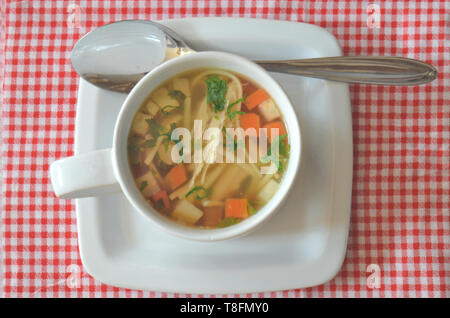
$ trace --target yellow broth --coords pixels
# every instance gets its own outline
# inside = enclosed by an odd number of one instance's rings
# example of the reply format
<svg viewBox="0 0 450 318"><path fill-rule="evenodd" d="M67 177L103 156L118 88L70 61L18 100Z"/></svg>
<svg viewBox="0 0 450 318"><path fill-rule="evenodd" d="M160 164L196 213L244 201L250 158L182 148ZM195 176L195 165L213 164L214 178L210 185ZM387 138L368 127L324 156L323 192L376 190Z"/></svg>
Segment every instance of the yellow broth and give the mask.
<svg viewBox="0 0 450 318"><path fill-rule="evenodd" d="M165 216L179 223L200 228L214 228L230 226L238 223L258 212L276 193L289 160L289 144L286 127L279 107L266 91L254 81L232 72L220 69L196 69L170 78L150 93L135 115L128 137L128 155L130 167L138 189L150 205ZM199 140L189 139L189 145L201 146L205 158L216 158L220 150L224 154L244 154L247 160L243 163L194 162L194 148L189 151L181 148L181 137L177 140L172 140L172 133L178 128L186 128L192 137L196 135L197 124L201 124ZM230 142L226 142L227 131L232 128L253 129L252 137L246 136L243 143L233 137ZM207 128L216 128L223 133L223 143L219 145L213 144L211 140L205 139L203 134ZM256 145L264 137L268 138L265 152L253 154L253 163L249 158L254 149L250 145ZM266 174L262 173L262 167L275 167L274 173ZM269 160L274 153L279 154L279 161ZM174 148L179 157L173 157ZM258 130L266 127L267 132ZM273 134L271 128L278 132Z"/></svg>

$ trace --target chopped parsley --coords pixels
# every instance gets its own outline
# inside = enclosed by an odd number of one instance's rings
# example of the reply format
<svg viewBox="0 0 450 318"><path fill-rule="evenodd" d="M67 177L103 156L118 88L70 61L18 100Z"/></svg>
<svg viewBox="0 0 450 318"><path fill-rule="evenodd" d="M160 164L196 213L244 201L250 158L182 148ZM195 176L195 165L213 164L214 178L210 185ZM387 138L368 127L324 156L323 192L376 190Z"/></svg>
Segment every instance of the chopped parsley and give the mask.
<svg viewBox="0 0 450 318"><path fill-rule="evenodd" d="M257 213L257 211L250 203L249 201L248 203L248 212L250 216L251 216Z"/></svg>
<svg viewBox="0 0 450 318"><path fill-rule="evenodd" d="M186 97L184 93L178 90L173 90L169 91L168 95L179 102L180 102L180 104L184 101Z"/></svg>
<svg viewBox="0 0 450 318"><path fill-rule="evenodd" d="M155 202L154 207L156 210L160 211L164 209L165 207L164 203L162 198L160 199L159 200Z"/></svg>
<svg viewBox="0 0 450 318"><path fill-rule="evenodd" d="M211 192L211 190L209 189L205 189L205 188L201 186L196 186L198 187L195 187L187 193L185 197L187 198L192 194L195 192L201 191L205 194L202 196L201 196L197 194L196 197L197 200L202 200L210 196Z"/></svg>
<svg viewBox="0 0 450 318"><path fill-rule="evenodd" d="M235 111L231 112L233 106L237 105L240 102L244 102L246 98L246 96L244 93L243 97L237 100L228 106L227 111L227 115L231 121L232 120L233 120L236 115L241 114L245 114L245 112L241 111Z"/></svg>
<svg viewBox="0 0 450 318"><path fill-rule="evenodd" d="M140 188L140 191L142 191L148 186L148 182L146 181L142 181L144 182L141 182L140 186L139 190Z"/></svg>
<svg viewBox="0 0 450 318"><path fill-rule="evenodd" d="M175 123L171 123L168 131L164 133L164 127L155 120L153 119L146 119L146 121L150 128L149 132L150 134L153 138L148 140L143 144L147 146L148 147L154 147L156 144L157 138L161 136L166 136L167 138L163 141L165 142L167 147L169 145L172 133L175 128L176 130L176 125Z"/></svg>
<svg viewBox="0 0 450 318"><path fill-rule="evenodd" d="M181 109L184 107L182 106L175 106L171 105L167 105L162 108L161 109L161 113L165 115L169 115L171 111L169 110L172 109Z"/></svg>
<svg viewBox="0 0 450 318"><path fill-rule="evenodd" d="M225 138L226 143L225 145L226 147L231 149L234 151L236 151L238 147L238 144L235 138L232 137L228 132L224 126L222 129L223 131L226 135L226 140Z"/></svg>
<svg viewBox="0 0 450 318"><path fill-rule="evenodd" d="M172 132L177 128L175 123L170 123L170 126L169 131L168 131L165 133L161 133L160 136L165 136L169 139L167 140L170 141Z"/></svg>
<svg viewBox="0 0 450 318"><path fill-rule="evenodd" d="M226 80L221 80L215 75L213 75L208 77L205 81L207 85L207 102L213 104L215 112L222 111L226 105L226 101L225 97L227 88Z"/></svg>
<svg viewBox="0 0 450 318"><path fill-rule="evenodd" d="M154 119L146 119L146 123L148 124L149 128L149 132L151 136L155 139L157 139L160 135L160 134L163 129L162 125L159 123Z"/></svg>
<svg viewBox="0 0 450 318"><path fill-rule="evenodd" d="M218 228L222 228L231 226L236 224L240 222L241 220L234 217L229 217L221 220L217 225Z"/></svg>
<svg viewBox="0 0 450 318"><path fill-rule="evenodd" d="M265 202L263 201L252 201L248 200L248 202L252 205L261 206L265 204Z"/></svg>
<svg viewBox="0 0 450 318"><path fill-rule="evenodd" d="M278 147L279 145L278 153L278 157L274 152L272 148L275 143L276 145L276 142L272 142L272 143L267 153L264 157L260 159L261 163L264 164L268 163L270 161L277 165L279 173L280 172L282 172L284 168L280 158L284 158L288 156L289 149L289 145L285 145L283 141L288 136L285 134L283 135L274 137L279 140L278 141Z"/></svg>

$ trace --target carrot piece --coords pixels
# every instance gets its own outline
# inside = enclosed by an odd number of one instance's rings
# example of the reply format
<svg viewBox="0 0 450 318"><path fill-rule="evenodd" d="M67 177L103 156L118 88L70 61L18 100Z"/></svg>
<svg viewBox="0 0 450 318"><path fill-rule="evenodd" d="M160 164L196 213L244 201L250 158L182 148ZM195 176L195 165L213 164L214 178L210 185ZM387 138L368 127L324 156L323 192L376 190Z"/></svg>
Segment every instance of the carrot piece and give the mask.
<svg viewBox="0 0 450 318"><path fill-rule="evenodd" d="M254 113L247 113L240 116L240 122L243 129L246 130L249 128L254 128L256 131L256 136L260 135L259 134L260 122L260 116Z"/></svg>
<svg viewBox="0 0 450 318"><path fill-rule="evenodd" d="M227 198L225 204L225 218L231 217L240 218L247 218L248 216L248 204L247 199L243 199Z"/></svg>
<svg viewBox="0 0 450 318"><path fill-rule="evenodd" d="M263 128L266 128L267 130L267 135L266 135L269 141L272 142L275 137L287 134L286 130L283 123L280 121L274 121L263 126ZM272 129L278 129L278 133L276 133L272 135ZM284 139L283 142L287 143L287 139Z"/></svg>
<svg viewBox="0 0 450 318"><path fill-rule="evenodd" d="M174 167L169 171L165 177L165 181L170 190L174 190L187 181L187 175L186 170L183 164L179 164Z"/></svg>
<svg viewBox="0 0 450 318"><path fill-rule="evenodd" d="M267 99L269 98L269 96L265 90L261 88L259 89L258 89L253 93L248 96L247 97L244 102L245 106L246 104L247 109L251 110Z"/></svg>
<svg viewBox="0 0 450 318"><path fill-rule="evenodd" d="M162 202L164 206L164 210L170 209L170 201L168 197L167 192L166 190L162 190L154 194L152 198L154 203L156 204L158 201L162 200Z"/></svg>
<svg viewBox="0 0 450 318"><path fill-rule="evenodd" d="M202 218L202 223L204 226L213 227L217 226L218 223L223 219L224 211L223 207L208 207L204 208L204 214Z"/></svg>

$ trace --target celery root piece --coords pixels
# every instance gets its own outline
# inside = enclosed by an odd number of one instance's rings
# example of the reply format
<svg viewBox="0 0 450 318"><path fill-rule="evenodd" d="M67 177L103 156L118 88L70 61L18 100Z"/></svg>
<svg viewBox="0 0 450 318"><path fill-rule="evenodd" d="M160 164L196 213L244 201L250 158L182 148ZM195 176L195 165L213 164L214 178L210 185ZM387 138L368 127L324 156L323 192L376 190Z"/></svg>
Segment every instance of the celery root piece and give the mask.
<svg viewBox="0 0 450 318"><path fill-rule="evenodd" d="M239 188L241 183L249 174L243 169L239 166L235 164L231 164L221 175L221 177L216 184L212 191L211 200L222 200L237 192Z"/></svg>

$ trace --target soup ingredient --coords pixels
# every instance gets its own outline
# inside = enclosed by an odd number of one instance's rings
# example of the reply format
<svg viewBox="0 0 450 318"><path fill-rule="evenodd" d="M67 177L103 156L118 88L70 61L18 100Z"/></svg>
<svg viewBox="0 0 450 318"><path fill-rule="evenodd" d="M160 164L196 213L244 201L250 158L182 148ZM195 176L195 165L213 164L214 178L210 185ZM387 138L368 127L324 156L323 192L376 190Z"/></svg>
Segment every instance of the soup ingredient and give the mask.
<svg viewBox="0 0 450 318"><path fill-rule="evenodd" d="M187 181L188 177L187 176L186 170L183 164L179 164L172 168L165 177L165 181L170 190L174 190Z"/></svg>
<svg viewBox="0 0 450 318"><path fill-rule="evenodd" d="M150 147L156 144L155 140L162 136L167 137L168 141L169 141L173 130L176 128L176 124L181 120L181 114L176 114L165 117L160 123L154 119L146 119L145 121L148 126L148 134L144 135Z"/></svg>
<svg viewBox="0 0 450 318"><path fill-rule="evenodd" d="M245 114L245 112L241 111L232 111L233 107L238 104L244 101L246 97L245 93L244 96L231 104L227 107L227 115L231 121L233 120L236 115L241 114Z"/></svg>
<svg viewBox="0 0 450 318"><path fill-rule="evenodd" d="M170 92L169 90L168 95L174 99L176 99L180 104L184 101L186 97L185 94L181 91L176 89L171 91Z"/></svg>
<svg viewBox="0 0 450 318"><path fill-rule="evenodd" d="M215 183L226 167L226 165L222 164L218 164L214 169L210 170L207 176L206 176L204 184L205 188L209 188Z"/></svg>
<svg viewBox="0 0 450 318"><path fill-rule="evenodd" d="M195 197L196 197L197 200L202 200L210 196L211 192L210 189L206 189L202 186L197 186L195 187L187 193L185 197L187 198L192 194L195 192L196 193L197 193Z"/></svg>
<svg viewBox="0 0 450 318"><path fill-rule="evenodd" d="M269 96L265 90L261 88L258 89L247 97L244 103L249 111L250 110L251 110L267 99L269 98Z"/></svg>
<svg viewBox="0 0 450 318"><path fill-rule="evenodd" d="M226 104L225 93L226 95L227 87L226 80L220 80L217 76L213 75L206 78L207 90L207 102L213 104L215 112L222 111Z"/></svg>
<svg viewBox="0 0 450 318"><path fill-rule="evenodd" d="M260 124L260 116L254 113L247 113L243 115L240 118L241 125L244 130L246 130L249 128L254 128L256 131L256 136L260 135L259 134Z"/></svg>
<svg viewBox="0 0 450 318"><path fill-rule="evenodd" d="M222 207L224 206L224 202L222 201L208 200L206 200L202 202L202 206L205 207Z"/></svg>
<svg viewBox="0 0 450 318"><path fill-rule="evenodd" d="M152 174L156 179L159 184L163 187L167 186L165 184L165 182L163 178L162 178L160 173L153 162L151 162L148 166L150 171Z"/></svg>
<svg viewBox="0 0 450 318"><path fill-rule="evenodd" d="M249 174L237 164L231 164L223 173L219 181L215 185L212 190L211 199L214 200L222 200L232 195L238 191L241 183Z"/></svg>
<svg viewBox="0 0 450 318"><path fill-rule="evenodd" d="M182 118L182 114L178 113L173 113L168 116L165 117L161 120L161 124L163 127L164 132L161 132L161 135L166 135L170 141L172 131L175 129L177 124L181 122Z"/></svg>
<svg viewBox="0 0 450 318"><path fill-rule="evenodd" d="M175 78L173 81L173 89L179 91L183 93L185 97L189 97L191 96L191 92L190 87L189 80L185 78Z"/></svg>
<svg viewBox="0 0 450 318"><path fill-rule="evenodd" d="M243 79L241 79L241 81L243 92L244 93L248 96L249 95L256 91L259 88L255 86L255 84L250 81Z"/></svg>
<svg viewBox="0 0 450 318"><path fill-rule="evenodd" d="M149 114L152 118L153 117L158 113L159 109L160 109L158 105L151 100L149 100L145 105L144 109L148 115Z"/></svg>
<svg viewBox="0 0 450 318"><path fill-rule="evenodd" d="M155 204L161 201L163 206L163 209L166 210L170 209L171 206L170 203L167 193L165 190L161 190L153 195L152 199Z"/></svg>
<svg viewBox="0 0 450 318"><path fill-rule="evenodd" d="M142 181L142 182L139 188L140 190L141 191L142 191L146 188L148 184L147 181Z"/></svg>
<svg viewBox="0 0 450 318"><path fill-rule="evenodd" d="M184 199L186 194L189 192L190 188L190 184L188 183L185 184L174 191L169 195L170 200L180 199Z"/></svg>
<svg viewBox="0 0 450 318"><path fill-rule="evenodd" d="M182 109L183 106L176 106L168 105L161 108L161 113L165 115L169 115L171 111L172 111L176 109Z"/></svg>
<svg viewBox="0 0 450 318"><path fill-rule="evenodd" d="M263 128L266 128L267 130L267 137L270 142L273 142L273 139L277 136L286 135L287 133L282 122L280 121L275 121L273 122L272 122L263 126ZM278 132L273 134L272 133L272 129L278 129ZM286 143L287 141L288 140L283 141Z"/></svg>
<svg viewBox="0 0 450 318"><path fill-rule="evenodd" d="M248 204L248 212L250 216L256 214L257 212L257 211L249 201Z"/></svg>
<svg viewBox="0 0 450 318"><path fill-rule="evenodd" d="M263 201L264 202L268 202L278 190L279 188L279 183L278 183L272 179L268 181L268 182L260 191L257 195L257 200Z"/></svg>
<svg viewBox="0 0 450 318"><path fill-rule="evenodd" d="M277 166L278 171L281 172L284 170L283 163L282 159L283 159L287 158L289 150L289 147L286 142L287 135L286 134L279 136L275 136L266 156L262 157L260 160L262 164L266 164L270 161ZM277 155L274 151L273 149L276 144L278 147L278 157ZM277 140L278 139L276 143L273 141Z"/></svg>
<svg viewBox="0 0 450 318"><path fill-rule="evenodd" d="M166 145L158 148L158 155L160 159L164 164L168 165L172 165L174 164L174 160L173 162L171 154L172 149L175 145L171 142Z"/></svg>
<svg viewBox="0 0 450 318"><path fill-rule="evenodd" d="M175 207L173 212L172 213L172 217L180 221L189 225L194 225L203 215L203 211L198 208L194 205L186 200L180 200L176 206Z"/></svg>
<svg viewBox="0 0 450 318"><path fill-rule="evenodd" d="M138 187L141 191L144 196L148 198L152 197L154 194L161 190L161 188L155 177L151 171L149 171L142 176L136 179L136 183Z"/></svg>
<svg viewBox="0 0 450 318"><path fill-rule="evenodd" d="M217 225L218 228L222 228L234 225L240 222L242 220L233 217L229 217L221 220Z"/></svg>
<svg viewBox="0 0 450 318"><path fill-rule="evenodd" d="M225 218L232 217L239 218L243 219L248 217L248 203L247 199L231 198L227 198L225 204Z"/></svg>
<svg viewBox="0 0 450 318"><path fill-rule="evenodd" d="M275 153L273 149L275 145L278 145L278 154L280 157L284 157L288 156L289 146L285 143L285 139L288 138L286 134L279 136L275 136L269 149L266 156L262 158L261 157L261 162L264 164L268 162L269 160L273 160L275 158L272 158Z"/></svg>
<svg viewBox="0 0 450 318"><path fill-rule="evenodd" d="M158 104L160 108L162 108L167 105L176 106L180 106L180 105L179 101L175 98L169 95L169 91L166 87L162 87L153 92L152 97L153 101L157 104Z"/></svg>
<svg viewBox="0 0 450 318"><path fill-rule="evenodd" d="M208 207L204 208L204 213L203 217L201 221L202 225L208 227L216 227L223 218L224 212L224 208L222 207Z"/></svg>
<svg viewBox="0 0 450 318"><path fill-rule="evenodd" d="M272 99L268 99L259 104L258 109L258 110L265 120L268 122L274 121L276 119L280 118L281 115L277 107Z"/></svg>
<svg viewBox="0 0 450 318"><path fill-rule="evenodd" d="M147 121L152 119L152 116L144 114L145 113L139 112L138 112L135 117L131 126L131 131L135 134L143 136L148 132L149 128Z"/></svg>
<svg viewBox="0 0 450 318"><path fill-rule="evenodd" d="M146 165L150 165L152 162L159 148L162 143L166 138L166 136L161 136L156 139L156 141L155 143L155 139L149 139L148 142L150 148L145 150L144 153L144 162Z"/></svg>

